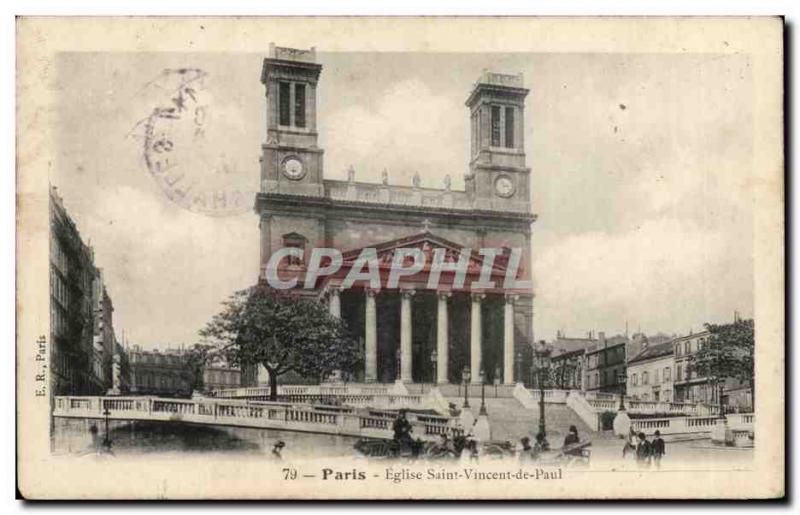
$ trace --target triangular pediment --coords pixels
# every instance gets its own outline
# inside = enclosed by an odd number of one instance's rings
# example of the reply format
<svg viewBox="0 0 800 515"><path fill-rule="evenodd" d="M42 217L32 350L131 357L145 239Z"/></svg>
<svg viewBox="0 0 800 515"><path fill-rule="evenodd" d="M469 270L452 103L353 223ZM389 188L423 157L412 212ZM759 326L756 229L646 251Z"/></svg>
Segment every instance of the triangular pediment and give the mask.
<svg viewBox="0 0 800 515"><path fill-rule="evenodd" d="M424 270L428 270L433 261L435 249L445 249L445 263L457 263L462 249L469 247L456 243L427 231L421 233L347 251L343 253L343 261L345 266L353 263L365 248L375 248L381 268L391 266L396 250L400 249L415 248L420 248L425 256L425 266ZM484 263L484 257L475 249L471 249L471 254L468 267L468 273L473 274L479 273ZM496 256L492 268L492 275L506 273L507 253L503 255ZM410 264L412 259L410 256L406 265Z"/></svg>

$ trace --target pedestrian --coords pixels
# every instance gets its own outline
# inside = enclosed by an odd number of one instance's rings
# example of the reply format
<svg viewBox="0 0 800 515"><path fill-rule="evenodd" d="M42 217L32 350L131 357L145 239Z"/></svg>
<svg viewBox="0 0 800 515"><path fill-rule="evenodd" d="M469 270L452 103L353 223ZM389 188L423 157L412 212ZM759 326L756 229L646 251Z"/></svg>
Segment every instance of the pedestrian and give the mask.
<svg viewBox="0 0 800 515"><path fill-rule="evenodd" d="M644 432L638 432L638 439L639 441L636 447L636 457L638 464L642 467L649 467L652 456L652 444L648 441Z"/></svg>
<svg viewBox="0 0 800 515"><path fill-rule="evenodd" d="M579 443L580 439L578 435L577 427L574 425L569 426L569 431L564 440L564 447L574 444Z"/></svg>
<svg viewBox="0 0 800 515"><path fill-rule="evenodd" d="M530 438L526 436L520 440L519 459L520 464L528 464L534 462L534 448L530 444Z"/></svg>
<svg viewBox="0 0 800 515"><path fill-rule="evenodd" d="M661 436L660 431L656 430L654 434L655 437L652 443L652 451L653 459L657 468L660 468L661 457L665 455L665 443Z"/></svg>
<svg viewBox="0 0 800 515"><path fill-rule="evenodd" d="M630 451L635 456L635 452L638 441L638 436L636 432L633 427L630 427L629 432L624 445L622 453L624 459Z"/></svg>
<svg viewBox="0 0 800 515"><path fill-rule="evenodd" d="M272 456L277 460L282 460L282 450L285 446L285 442L281 440L280 440L275 443L271 452Z"/></svg>

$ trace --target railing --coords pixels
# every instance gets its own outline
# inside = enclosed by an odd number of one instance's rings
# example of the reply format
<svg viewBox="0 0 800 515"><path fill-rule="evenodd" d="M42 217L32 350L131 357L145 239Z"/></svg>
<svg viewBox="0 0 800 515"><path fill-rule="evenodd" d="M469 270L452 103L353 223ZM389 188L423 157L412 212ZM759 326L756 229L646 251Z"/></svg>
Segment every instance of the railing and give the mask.
<svg viewBox="0 0 800 515"><path fill-rule="evenodd" d="M723 419L716 416L706 416L702 417L678 417L631 419L631 427L636 431L651 434L657 430L664 435L689 434L704 434L711 433L716 426L723 423ZM727 416L729 426L736 431L743 432L749 434L753 432L754 414L741 414L739 418Z"/></svg>
<svg viewBox="0 0 800 515"><path fill-rule="evenodd" d="M444 413L446 406L431 390L424 395L414 395L405 393L393 393L391 388L381 385L288 385L278 387L277 398L281 402L332 405L342 405L360 407L374 407L388 409L433 409ZM270 387L249 387L212 391L211 398L224 399L269 400L270 394Z"/></svg>
<svg viewBox="0 0 800 515"><path fill-rule="evenodd" d="M344 406L298 406L277 402L247 401L205 398L189 400L182 400L145 397L55 397L53 413L55 417L101 419L106 416L111 420L132 420L175 421L191 423L301 431L382 438L391 438L393 434L391 428L396 412L373 409L366 411ZM463 432L457 418L431 415L416 415L410 412L408 419L414 429L413 437L431 440L441 434L455 435Z"/></svg>

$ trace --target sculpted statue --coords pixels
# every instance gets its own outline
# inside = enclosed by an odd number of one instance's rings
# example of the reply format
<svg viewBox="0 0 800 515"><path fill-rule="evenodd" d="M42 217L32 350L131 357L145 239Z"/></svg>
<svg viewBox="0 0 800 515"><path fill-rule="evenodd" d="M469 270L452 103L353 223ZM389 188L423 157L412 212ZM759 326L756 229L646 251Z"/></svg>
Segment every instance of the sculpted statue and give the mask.
<svg viewBox="0 0 800 515"><path fill-rule="evenodd" d="M446 174L444 178L444 188L446 191L450 191L451 189L451 178L449 174Z"/></svg>
<svg viewBox="0 0 800 515"><path fill-rule="evenodd" d="M384 168L381 174L382 180L382 184L384 185L388 185L388 172L386 168Z"/></svg>
<svg viewBox="0 0 800 515"><path fill-rule="evenodd" d="M347 178L348 182L354 182L355 178L355 170L352 164L351 164L347 171Z"/></svg>

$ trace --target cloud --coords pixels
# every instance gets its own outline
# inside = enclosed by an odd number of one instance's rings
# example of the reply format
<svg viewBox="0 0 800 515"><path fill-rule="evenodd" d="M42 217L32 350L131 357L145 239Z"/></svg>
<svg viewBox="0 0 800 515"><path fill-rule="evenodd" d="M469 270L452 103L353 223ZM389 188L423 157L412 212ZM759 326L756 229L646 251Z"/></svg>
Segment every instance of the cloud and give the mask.
<svg viewBox="0 0 800 515"><path fill-rule="evenodd" d="M673 218L662 218L644 222L633 230L622 233L590 232L567 237L537 253L534 247L534 286L537 296L534 308L537 332L551 336L558 328L581 333L589 330L622 331L626 321L649 332L684 332L690 329L686 324L694 324L696 330L701 324L737 310L746 313L752 303L752 262L748 240L729 232L709 231L692 223Z"/></svg>

